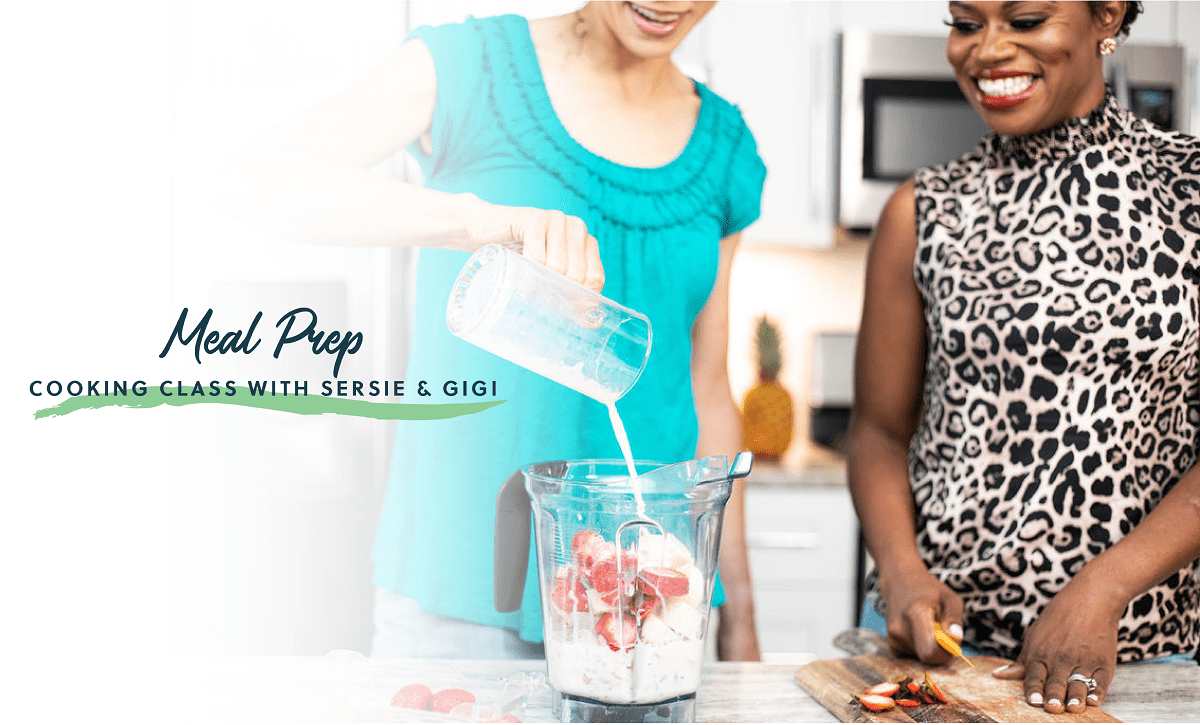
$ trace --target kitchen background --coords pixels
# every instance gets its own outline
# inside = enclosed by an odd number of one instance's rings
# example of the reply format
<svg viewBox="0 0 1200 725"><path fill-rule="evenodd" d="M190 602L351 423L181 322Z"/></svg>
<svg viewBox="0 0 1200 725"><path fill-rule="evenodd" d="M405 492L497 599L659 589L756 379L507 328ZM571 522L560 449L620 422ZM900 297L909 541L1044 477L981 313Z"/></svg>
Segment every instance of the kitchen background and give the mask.
<svg viewBox="0 0 1200 725"><path fill-rule="evenodd" d="M858 322L866 243L834 227L836 35L847 27L941 36L946 3L936 1L884 2L721 2L678 53L683 68L741 106L769 169L761 220L748 230L734 272L731 308L730 374L737 399L754 383L753 322L764 313L780 324L785 352L781 383L793 393L796 425L793 443L779 465L761 465L751 482L748 512L763 648L771 659L796 659L832 653L829 638L852 621L857 533L838 457L809 441L813 340L818 333L853 331ZM243 140L304 107L343 88L396 48L411 26L510 11L535 17L573 10L574 2L413 2L366 0L350 3L217 0L176 3L170 22L172 197L169 302L149 312L157 329L169 330L181 307L218 310L223 330L245 325L257 310L276 315L300 305L311 306L332 329L362 330L371 346L343 366L343 379L402 379L405 325L414 254L401 250L308 247L270 239L209 209L210 181L220 159ZM168 638L172 650L207 653L320 654L337 648L368 651L371 628L370 550L391 447L390 426L360 419L308 418L207 405L169 416L173 460L190 462L170 471L172 575L163 579L174 614ZM1132 35L1135 42L1185 46L1193 133L1197 131L1195 68L1200 46L1200 2L1149 2ZM220 360L220 377L281 379L279 362ZM323 360L299 354L286 361L286 377L319 380L330 376ZM411 179L414 169L399 155L376 170ZM178 358L171 368L180 380L198 374L190 359Z"/></svg>

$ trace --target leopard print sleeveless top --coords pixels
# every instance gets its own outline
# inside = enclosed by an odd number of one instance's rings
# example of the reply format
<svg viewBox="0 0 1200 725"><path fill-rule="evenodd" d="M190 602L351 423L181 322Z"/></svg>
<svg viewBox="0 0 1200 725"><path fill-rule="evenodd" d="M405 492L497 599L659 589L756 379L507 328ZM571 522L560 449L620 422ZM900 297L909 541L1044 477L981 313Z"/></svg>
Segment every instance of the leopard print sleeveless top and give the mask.
<svg viewBox="0 0 1200 725"><path fill-rule="evenodd" d="M1196 462L1200 417L1200 289L1200 140L1156 129L1124 110L1111 96L1090 115L1026 137L987 136L973 154L916 175L918 243L914 267L928 330L923 422L910 445L909 469L917 510L918 548L933 573L965 598L967 641L985 651L1014 658L1034 617L1083 565L1127 534ZM1200 638L1200 586L1195 562L1132 601L1119 624L1119 661L1124 662L1196 650Z"/></svg>

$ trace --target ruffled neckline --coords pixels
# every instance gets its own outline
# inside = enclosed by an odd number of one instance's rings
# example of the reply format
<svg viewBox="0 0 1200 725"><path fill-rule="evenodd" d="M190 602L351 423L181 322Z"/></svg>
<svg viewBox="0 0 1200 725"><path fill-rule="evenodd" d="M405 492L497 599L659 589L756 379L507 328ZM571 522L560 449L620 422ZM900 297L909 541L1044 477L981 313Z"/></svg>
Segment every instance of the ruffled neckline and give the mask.
<svg viewBox="0 0 1200 725"><path fill-rule="evenodd" d="M1104 101L1086 116L1071 119L1034 133L1022 136L1008 136L1000 134L992 134L985 139L985 154L992 166L997 162L1014 162L1023 167L1041 160L1056 160L1072 156L1090 147L1105 144L1127 132L1128 115L1111 93L1106 95Z"/></svg>
<svg viewBox="0 0 1200 725"><path fill-rule="evenodd" d="M523 16L509 15L472 22L482 42L483 73L490 79L486 98L480 100L516 152L557 180L565 190L579 197L604 220L627 229L662 229L691 224L697 216L720 218L734 151L748 131L735 110L700 82L692 80L701 103L688 143L673 160L659 167L626 166L597 155L575 140L562 124L552 106L526 20Z"/></svg>

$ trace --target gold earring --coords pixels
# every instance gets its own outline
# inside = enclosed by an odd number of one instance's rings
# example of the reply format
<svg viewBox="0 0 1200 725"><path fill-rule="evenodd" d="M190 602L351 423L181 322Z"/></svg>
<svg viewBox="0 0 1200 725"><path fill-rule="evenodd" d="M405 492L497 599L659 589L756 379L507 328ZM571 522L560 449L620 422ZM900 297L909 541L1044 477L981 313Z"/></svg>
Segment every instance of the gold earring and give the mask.
<svg viewBox="0 0 1200 725"><path fill-rule="evenodd" d="M1113 54L1117 46L1117 42L1114 38L1110 37L1104 39L1099 42L1099 53L1103 56L1108 56Z"/></svg>

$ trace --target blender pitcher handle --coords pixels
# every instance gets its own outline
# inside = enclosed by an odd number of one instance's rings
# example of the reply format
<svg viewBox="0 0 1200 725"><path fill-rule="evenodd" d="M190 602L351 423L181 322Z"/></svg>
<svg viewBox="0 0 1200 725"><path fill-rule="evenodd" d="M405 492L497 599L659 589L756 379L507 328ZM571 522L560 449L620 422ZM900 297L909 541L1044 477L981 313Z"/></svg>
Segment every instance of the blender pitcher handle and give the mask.
<svg viewBox="0 0 1200 725"><path fill-rule="evenodd" d="M742 478L748 476L751 470L753 462L753 453L749 451L742 451L736 455L730 468L729 475L730 478Z"/></svg>
<svg viewBox="0 0 1200 725"><path fill-rule="evenodd" d="M519 470L508 478L501 487L496 500L496 513L494 533L494 607L499 612L512 612L520 608L526 577L529 557L531 501L524 484L524 474Z"/></svg>

